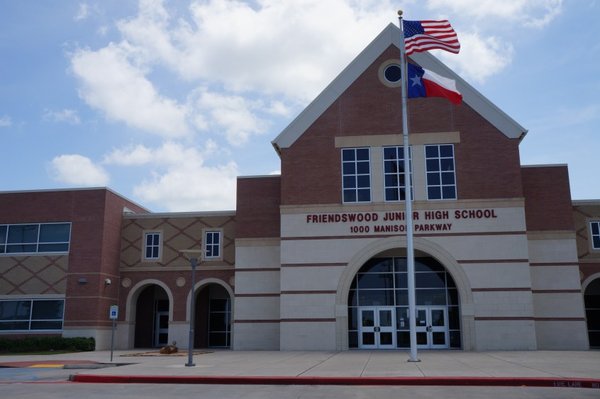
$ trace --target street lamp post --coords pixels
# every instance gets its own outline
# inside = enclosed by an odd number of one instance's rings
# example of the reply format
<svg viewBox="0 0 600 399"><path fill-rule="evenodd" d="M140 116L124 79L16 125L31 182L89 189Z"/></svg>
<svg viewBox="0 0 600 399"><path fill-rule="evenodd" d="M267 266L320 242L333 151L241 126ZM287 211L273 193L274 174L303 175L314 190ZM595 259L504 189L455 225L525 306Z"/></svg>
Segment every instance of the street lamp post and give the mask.
<svg viewBox="0 0 600 399"><path fill-rule="evenodd" d="M188 362L184 365L187 367L194 367L193 358L194 335L195 313L194 286L195 286L195 273L197 265L198 260L195 256L190 259L191 268L192 272L191 276L190 299L190 314L188 348Z"/></svg>

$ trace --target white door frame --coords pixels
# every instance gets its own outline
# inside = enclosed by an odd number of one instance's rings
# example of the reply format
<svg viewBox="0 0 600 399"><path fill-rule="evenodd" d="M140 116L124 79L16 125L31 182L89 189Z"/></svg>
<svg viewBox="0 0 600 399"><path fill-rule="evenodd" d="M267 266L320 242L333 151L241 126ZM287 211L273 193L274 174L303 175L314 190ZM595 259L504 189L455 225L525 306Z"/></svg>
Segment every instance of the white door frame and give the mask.
<svg viewBox="0 0 600 399"><path fill-rule="evenodd" d="M168 328L160 328L161 322L161 318L166 316L167 322L167 326L168 324L169 316L169 311L156 311L155 314L154 338L154 346L157 347L162 346L168 344L168 338L166 343L160 343L160 334L167 334L168 337Z"/></svg>
<svg viewBox="0 0 600 399"><path fill-rule="evenodd" d="M449 348L449 337L448 314L447 306L441 306L429 305L427 306L416 306L417 320L417 328L416 326L417 335L422 337L424 333L426 338L426 343L417 344L417 347L423 349L440 349ZM434 344L434 333L438 336L443 333L444 339L444 344ZM433 320L433 312L442 312L441 325L433 325L440 321L439 319ZM421 310L421 316L425 315L425 318L418 316Z"/></svg>
<svg viewBox="0 0 600 399"><path fill-rule="evenodd" d="M393 306L365 306L363 307L358 307L358 328L359 348L366 349L397 349L396 338L396 308ZM373 344L363 344L363 334L373 334ZM391 338L391 344L382 343L382 334L390 334ZM364 312L372 312L372 321L363 320ZM389 313L389 317L380 317L385 313ZM368 325L362 325L366 323Z"/></svg>

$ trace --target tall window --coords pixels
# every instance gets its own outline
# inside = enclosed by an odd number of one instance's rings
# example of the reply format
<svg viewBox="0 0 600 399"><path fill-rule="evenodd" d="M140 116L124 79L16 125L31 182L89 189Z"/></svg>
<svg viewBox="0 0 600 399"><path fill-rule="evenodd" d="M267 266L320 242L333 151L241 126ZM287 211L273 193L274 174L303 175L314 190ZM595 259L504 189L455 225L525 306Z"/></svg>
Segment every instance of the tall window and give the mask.
<svg viewBox="0 0 600 399"><path fill-rule="evenodd" d="M144 260L155 260L160 259L161 239L161 232L145 232Z"/></svg>
<svg viewBox="0 0 600 399"><path fill-rule="evenodd" d="M453 144L443 144L441 145L425 145L427 193L429 200L442 199L457 199Z"/></svg>
<svg viewBox="0 0 600 399"><path fill-rule="evenodd" d="M366 202L371 202L370 152L369 148L346 148L342 150L342 181L343 203Z"/></svg>
<svg viewBox="0 0 600 399"><path fill-rule="evenodd" d="M391 201L406 200L406 186L404 168L404 147L400 146L401 147L384 147L384 179L385 201ZM411 179L412 183L412 152L410 147L409 149L409 156Z"/></svg>
<svg viewBox="0 0 600 399"><path fill-rule="evenodd" d="M0 225L0 254L25 253L69 252L71 225L70 223L37 223L35 224L26 224Z"/></svg>
<svg viewBox="0 0 600 399"><path fill-rule="evenodd" d="M600 250L600 221L594 221L590 222L590 227L592 243L592 248L595 250Z"/></svg>
<svg viewBox="0 0 600 399"><path fill-rule="evenodd" d="M205 231L205 259L217 258L221 257L221 231Z"/></svg>
<svg viewBox="0 0 600 399"><path fill-rule="evenodd" d="M64 300L37 300L28 299L24 300L4 300L0 301L0 331L29 330L61 330L63 326L64 306Z"/></svg>

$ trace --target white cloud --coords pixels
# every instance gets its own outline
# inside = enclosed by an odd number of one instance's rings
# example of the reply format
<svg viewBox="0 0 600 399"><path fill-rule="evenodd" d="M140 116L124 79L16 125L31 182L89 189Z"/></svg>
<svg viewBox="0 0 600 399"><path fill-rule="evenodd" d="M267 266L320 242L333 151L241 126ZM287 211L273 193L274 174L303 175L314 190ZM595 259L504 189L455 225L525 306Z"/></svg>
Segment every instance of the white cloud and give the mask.
<svg viewBox="0 0 600 399"><path fill-rule="evenodd" d="M64 109L60 111L45 110L43 118L47 121L56 122L62 122L74 125L80 124L81 123L80 119L76 110L70 109Z"/></svg>
<svg viewBox="0 0 600 399"><path fill-rule="evenodd" d="M486 20L488 24L491 18L494 24L513 24L517 23L534 28L541 28L548 24L560 14L562 10L562 0L512 0L508 1L488 0L427 0L427 8L434 10L438 10L445 13L458 15L470 18L474 18L479 21L471 21L471 23ZM497 21L501 19L505 21Z"/></svg>
<svg viewBox="0 0 600 399"><path fill-rule="evenodd" d="M97 51L80 49L71 56L71 69L80 82L79 95L90 106L104 112L109 119L123 122L132 127L166 137L179 137L189 134L189 128L186 121L186 108L173 100L162 96L158 93L153 84L145 75L146 70L130 61L136 51L126 43L116 44L112 43Z"/></svg>
<svg viewBox="0 0 600 399"><path fill-rule="evenodd" d="M146 202L161 204L169 211L179 211L200 210L204 211L217 210L235 209L235 190L238 171L237 165L233 162L218 166L210 167L194 160L190 161L169 169L165 174L156 174L150 179L134 187L134 194Z"/></svg>
<svg viewBox="0 0 600 399"><path fill-rule="evenodd" d="M270 0L260 0L251 5L236 1L191 1L189 20L172 20L161 1L141 1L139 15L135 18L119 22L119 28L128 42L143 49L145 60L163 64L187 80L207 80L219 82L228 90L235 92L256 91L273 94L281 94L290 99L305 102L312 99L364 46L390 22L395 20L392 3L388 1L375 1L364 3L361 9L355 3L341 0L308 0L289 2Z"/></svg>
<svg viewBox="0 0 600 399"><path fill-rule="evenodd" d="M140 145L114 150L104 158L104 163L113 165L126 166L135 166L150 165L152 169L152 176L134 187L134 194L145 202L154 203L171 211L202 210L219 210L235 208L235 190L238 171L236 163L231 161L216 165L208 165L206 161L211 158L217 158L221 151L213 141L209 140L201 148L189 147L181 143L167 142L155 149Z"/></svg>
<svg viewBox="0 0 600 399"><path fill-rule="evenodd" d="M258 134L266 132L268 122L259 117L258 113L265 108L262 103L249 100L241 96L214 92L209 91L205 89L198 89L190 96L191 106L195 110L194 114L204 116L196 125L199 130L204 130L208 129L216 131L223 131L229 143L236 146L244 144L252 134Z"/></svg>
<svg viewBox="0 0 600 399"><path fill-rule="evenodd" d="M477 33L464 33L460 35L461 47L461 51L459 56L454 55L441 51L435 54L447 65L468 81L471 80L481 83L491 76L497 74L512 62L514 50L512 45L496 37L483 37Z"/></svg>
<svg viewBox="0 0 600 399"><path fill-rule="evenodd" d="M105 156L103 162L107 164L126 166L137 166L146 164L152 161L153 157L153 151L141 144L140 145L132 146L120 149L114 149L112 152Z"/></svg>
<svg viewBox="0 0 600 399"><path fill-rule="evenodd" d="M68 154L55 157L51 162L49 167L50 173L55 180L59 182L71 185L92 186L106 186L109 181L109 177L106 171L100 166L94 164L89 158L76 154Z"/></svg>
<svg viewBox="0 0 600 399"><path fill-rule="evenodd" d="M10 117L6 115L4 115L0 117L0 128L4 127L8 127L12 125L12 121Z"/></svg>
<svg viewBox="0 0 600 399"><path fill-rule="evenodd" d="M88 4L86 3L80 3L78 6L77 12L74 17L75 22L76 21L80 21L84 20L88 18L90 14L90 8Z"/></svg>

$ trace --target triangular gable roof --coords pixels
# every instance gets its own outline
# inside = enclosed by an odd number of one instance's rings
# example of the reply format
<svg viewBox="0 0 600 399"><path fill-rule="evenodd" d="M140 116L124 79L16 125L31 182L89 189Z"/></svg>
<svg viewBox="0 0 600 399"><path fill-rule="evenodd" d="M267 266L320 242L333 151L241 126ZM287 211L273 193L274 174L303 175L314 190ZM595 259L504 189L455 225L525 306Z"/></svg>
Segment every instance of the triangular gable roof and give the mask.
<svg viewBox="0 0 600 399"><path fill-rule="evenodd" d="M400 29L391 23L326 87L272 142L273 145L278 152L282 148L290 147L328 108L391 44L399 48ZM521 139L528 131L496 106L479 92L435 57L427 52L413 53L410 58L424 68L428 69L441 75L455 80L457 88L463 96L463 102L467 104L509 138Z"/></svg>

